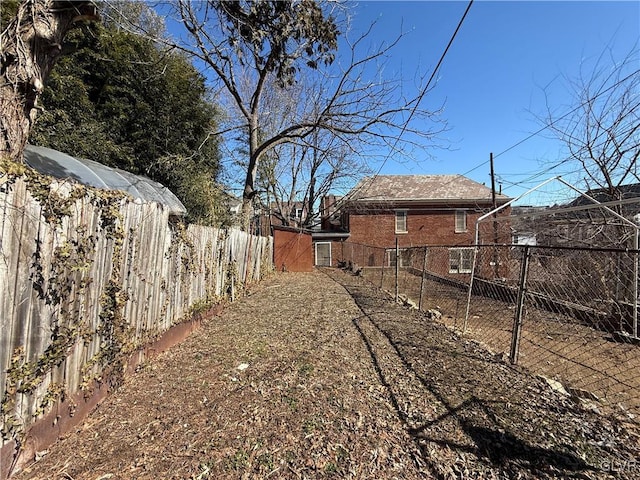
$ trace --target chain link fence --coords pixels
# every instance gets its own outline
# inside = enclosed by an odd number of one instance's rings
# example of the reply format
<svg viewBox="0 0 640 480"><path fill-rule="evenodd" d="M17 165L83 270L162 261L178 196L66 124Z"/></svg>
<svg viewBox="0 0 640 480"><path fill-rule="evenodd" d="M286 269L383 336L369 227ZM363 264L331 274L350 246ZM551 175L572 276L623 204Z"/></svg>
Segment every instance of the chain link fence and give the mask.
<svg viewBox="0 0 640 480"><path fill-rule="evenodd" d="M399 300L421 310L430 318L440 322L481 343L505 361L525 367L535 374L543 376L557 388L562 389L579 401L607 413L617 412L633 419L640 413L640 350L637 342L638 328L637 307L638 249L547 247L520 245L446 246L427 246L407 248L383 248L344 243L343 264Z"/></svg>

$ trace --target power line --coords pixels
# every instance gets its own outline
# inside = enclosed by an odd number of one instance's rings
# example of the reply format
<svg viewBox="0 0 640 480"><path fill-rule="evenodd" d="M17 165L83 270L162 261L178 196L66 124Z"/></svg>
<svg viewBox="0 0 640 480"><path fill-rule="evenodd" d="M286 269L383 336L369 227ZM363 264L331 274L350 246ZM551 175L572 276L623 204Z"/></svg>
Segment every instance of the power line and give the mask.
<svg viewBox="0 0 640 480"><path fill-rule="evenodd" d="M529 177L519 182L508 182L513 186L519 186L523 184L529 183L559 167L577 159L578 156L584 151L588 149L598 149L609 142L609 138L605 138L598 143L591 145L584 144L577 150L570 155L544 169L540 172L528 173ZM620 133L621 136L625 136L637 129L635 124L628 129ZM584 172L584 169L579 168L574 171L566 172L571 174L575 174L579 172Z"/></svg>
<svg viewBox="0 0 640 480"><path fill-rule="evenodd" d="M395 140L393 148L395 148L400 138L406 130L406 127L411 120L423 98L427 92L431 83L435 77L436 74L439 70L441 65L465 19L472 5L474 0L470 0L470 1L447 45L441 56L428 81L418 97L416 104L413 109L412 109L408 119L403 126L399 135ZM387 159L390 155L390 152L387 157Z"/></svg>
<svg viewBox="0 0 640 480"><path fill-rule="evenodd" d="M566 118L594 100L607 93L634 76L640 73L640 68L601 91L592 97L588 98L568 112L552 121L538 130L530 134L499 153L494 155L494 160L517 147L551 127L556 123ZM512 184L514 186L521 184L530 182L573 159L573 157L568 157L555 164L537 173L533 173L529 178ZM488 164L488 160L479 164L462 174L464 176Z"/></svg>
<svg viewBox="0 0 640 480"><path fill-rule="evenodd" d="M586 99L575 107L561 116L553 120L539 129L494 155L494 159L499 157L516 148L522 144L540 134L558 122L573 114L581 108L614 89L618 86L634 76L640 73L640 69L638 69L591 97ZM462 25L474 0L470 0L468 5L455 30L428 81L418 97L416 104L411 111L409 118L401 130L393 145L392 150L396 147L406 130L408 123L415 113L418 107L440 67L448 51ZM567 157L553 165L537 173L532 174L530 177L522 181L511 184L514 186L535 180L537 178L572 160L572 157ZM392 152L389 152L364 191L366 191L380 172L390 157ZM464 176L488 164L488 160L473 167L461 175Z"/></svg>
<svg viewBox="0 0 640 480"><path fill-rule="evenodd" d="M626 77L618 81L612 85L594 96L587 99L574 108L560 117L552 121L526 137L507 148L498 154L494 155L494 159L506 153L532 138L538 135L545 130L549 128L559 121L564 119L589 103L592 102L604 94L610 91L626 81L630 78L640 73L640 69L633 72Z"/></svg>
<svg viewBox="0 0 640 480"><path fill-rule="evenodd" d="M417 98L414 106L411 110L410 114L407 120L404 124L399 134L396 138L390 150L375 174L371 179L370 186L373 181L380 173L382 169L390 157L392 152L397 146L401 138L404 134L406 132L407 126L413 117L425 95L428 91L430 85L440 68L450 48L462 25L472 5L474 0L470 0L456 28L442 54L427 83L423 88ZM365 192L370 187L366 187Z"/></svg>

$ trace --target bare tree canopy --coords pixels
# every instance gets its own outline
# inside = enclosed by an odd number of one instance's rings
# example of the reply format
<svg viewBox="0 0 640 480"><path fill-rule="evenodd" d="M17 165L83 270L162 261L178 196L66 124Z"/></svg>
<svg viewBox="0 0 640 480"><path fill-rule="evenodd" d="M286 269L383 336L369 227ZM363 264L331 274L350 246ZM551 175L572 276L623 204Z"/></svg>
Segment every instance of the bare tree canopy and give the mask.
<svg viewBox="0 0 640 480"><path fill-rule="evenodd" d="M267 211L278 221L283 224L310 227L318 222L320 199L334 190L347 190L363 176L372 172L364 158L356 155L351 147L332 131L325 129L315 129L308 135L275 145L262 156L258 166L257 188L262 209ZM263 100L267 112L261 123L261 134L269 138L303 118L316 118L319 106L314 95L307 95L320 90L309 75L301 74L296 84L283 88L278 85L272 85L266 90Z"/></svg>
<svg viewBox="0 0 640 480"><path fill-rule="evenodd" d="M42 92L46 79L61 51L65 34L78 22L84 20L93 20L98 18L95 5L92 1L25 0L18 5L16 16L8 25L2 25L0 38L0 155L5 155L15 161L22 161L23 150L36 115L38 97Z"/></svg>
<svg viewBox="0 0 640 480"><path fill-rule="evenodd" d="M632 182L640 182L638 163L640 156L640 72L638 68L640 57L637 44L624 59L617 60L608 49L599 57L592 68L583 67L577 79L566 78L570 89L571 109L568 114L560 115L556 113L558 106L552 107L547 99L547 112L542 122L565 146L569 154L564 163L574 162L580 166L580 174L585 179L587 189L601 188L607 192L612 200L620 199L620 186Z"/></svg>
<svg viewBox="0 0 640 480"><path fill-rule="evenodd" d="M174 11L185 30L184 36L176 38L168 44L195 57L196 62L219 88L220 99L227 101L228 123L218 134L225 137L227 146L233 153L242 155L241 164L245 176L243 195L245 212L249 212L251 200L258 194L257 177L260 163L268 153L285 144L296 145L299 153L322 137L335 149L339 143L343 153L364 157L373 150L400 151L403 143L398 140L404 133L424 149L424 139L431 139L443 128L438 122L439 107L431 111L422 110L419 105L424 93L424 75L414 79L419 93L412 97L405 96L402 78L385 75L384 64L403 34L375 47L367 45L371 29L352 38L340 31L350 20L344 5L334 1L205 1L177 0L173 3ZM298 100L284 116L276 117L273 89ZM316 132L327 132L328 136L314 136Z"/></svg>
<svg viewBox="0 0 640 480"><path fill-rule="evenodd" d="M322 198L336 190L346 190L364 175L373 173L366 163L362 162L348 151L344 145L324 131L316 131L305 143L289 143L278 145L264 156L259 164L257 184L260 191L261 206L283 225L288 226L295 220L295 225L308 228L317 225L323 212L319 211Z"/></svg>
<svg viewBox="0 0 640 480"><path fill-rule="evenodd" d="M254 197L258 163L265 150L278 141L272 139L260 140L260 116L265 85L274 77L281 86L293 84L301 63L315 69L319 63L331 63L334 58L332 51L337 47L338 30L331 16L326 17L316 2L309 0L299 2L287 1L272 2L264 1L253 2L243 1L211 1L205 2L178 0L176 7L184 26L190 35L189 41L178 46L200 59L224 86L235 108L242 118L241 126L247 135L248 156L245 185L243 196L246 204Z"/></svg>

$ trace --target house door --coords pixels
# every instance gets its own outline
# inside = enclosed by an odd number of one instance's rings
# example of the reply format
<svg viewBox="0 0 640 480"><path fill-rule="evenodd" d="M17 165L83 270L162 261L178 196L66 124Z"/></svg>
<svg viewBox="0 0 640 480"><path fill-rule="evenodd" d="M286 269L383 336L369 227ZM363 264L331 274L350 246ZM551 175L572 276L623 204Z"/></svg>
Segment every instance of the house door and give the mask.
<svg viewBox="0 0 640 480"><path fill-rule="evenodd" d="M316 242L315 245L315 266L331 266L331 242Z"/></svg>

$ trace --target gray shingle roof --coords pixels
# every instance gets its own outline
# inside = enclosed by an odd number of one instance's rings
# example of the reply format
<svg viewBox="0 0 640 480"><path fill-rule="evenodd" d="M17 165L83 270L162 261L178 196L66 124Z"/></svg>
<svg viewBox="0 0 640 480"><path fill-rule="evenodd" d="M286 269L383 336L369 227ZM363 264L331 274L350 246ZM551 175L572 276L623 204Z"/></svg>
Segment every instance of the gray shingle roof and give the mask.
<svg viewBox="0 0 640 480"><path fill-rule="evenodd" d="M479 183L458 174L453 175L381 175L365 178L348 194L351 200L363 202L371 201L414 202L436 203L451 201L478 202L491 202L491 189ZM504 203L510 199L503 194L496 194L496 200L498 204Z"/></svg>

